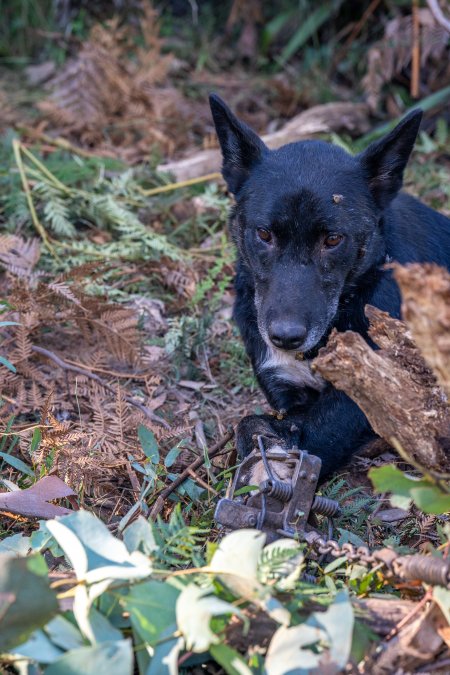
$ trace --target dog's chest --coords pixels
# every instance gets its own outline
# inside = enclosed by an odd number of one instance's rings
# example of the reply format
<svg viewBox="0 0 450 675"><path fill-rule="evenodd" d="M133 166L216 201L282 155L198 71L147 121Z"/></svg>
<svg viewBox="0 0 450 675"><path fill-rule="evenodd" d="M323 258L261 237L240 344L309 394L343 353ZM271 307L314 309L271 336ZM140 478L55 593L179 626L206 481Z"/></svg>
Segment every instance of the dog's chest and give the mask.
<svg viewBox="0 0 450 675"><path fill-rule="evenodd" d="M271 370L276 378L296 385L300 387L309 387L319 391L324 388L325 382L321 376L312 372L310 360L299 360L293 352L286 352L267 346L267 352L264 360L259 367L260 371Z"/></svg>

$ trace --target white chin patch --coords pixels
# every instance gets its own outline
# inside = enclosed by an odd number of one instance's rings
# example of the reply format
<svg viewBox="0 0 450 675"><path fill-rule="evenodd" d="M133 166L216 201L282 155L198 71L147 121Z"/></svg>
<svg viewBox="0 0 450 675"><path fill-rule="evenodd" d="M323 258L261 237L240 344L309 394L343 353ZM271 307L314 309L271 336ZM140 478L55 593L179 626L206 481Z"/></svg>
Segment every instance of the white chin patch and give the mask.
<svg viewBox="0 0 450 675"><path fill-rule="evenodd" d="M276 371L276 376L280 379L302 387L309 387L319 391L323 389L326 383L320 375L314 374L311 370L311 360L301 360L296 357L296 351L286 351L280 350L266 344L267 350L265 359L260 365L259 370L272 369Z"/></svg>

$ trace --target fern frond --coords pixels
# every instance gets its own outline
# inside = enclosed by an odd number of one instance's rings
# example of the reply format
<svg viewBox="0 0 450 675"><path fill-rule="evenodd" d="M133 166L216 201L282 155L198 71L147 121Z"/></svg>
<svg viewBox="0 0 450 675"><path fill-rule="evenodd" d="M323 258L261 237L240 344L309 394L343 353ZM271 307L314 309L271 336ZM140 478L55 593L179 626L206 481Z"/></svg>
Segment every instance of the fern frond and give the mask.
<svg viewBox="0 0 450 675"><path fill-rule="evenodd" d="M63 195L59 190L45 181L41 181L35 185L33 190L44 202L43 213L45 221L49 224L50 228L57 236L69 238L74 237L76 230L73 224L70 220L70 213L68 203L67 195Z"/></svg>

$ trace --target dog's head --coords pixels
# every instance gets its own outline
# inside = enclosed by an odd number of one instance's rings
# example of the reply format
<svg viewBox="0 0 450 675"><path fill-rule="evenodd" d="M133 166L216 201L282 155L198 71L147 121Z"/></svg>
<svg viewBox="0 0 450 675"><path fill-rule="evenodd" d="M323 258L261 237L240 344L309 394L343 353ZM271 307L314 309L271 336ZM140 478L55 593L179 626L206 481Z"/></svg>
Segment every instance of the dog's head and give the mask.
<svg viewBox="0 0 450 675"><path fill-rule="evenodd" d="M293 143L271 151L254 131L236 117L218 96L212 95L210 99L212 113L223 156L223 176L236 201L231 228L242 262L250 271L253 278L259 330L269 346L284 350L308 351L314 348L327 331L336 315L342 295L352 287L359 278L385 258L385 247L382 229L383 212L401 188L403 173L417 134L422 114L421 110L413 111L389 134L371 145L361 155L351 156L339 147L320 141L308 141Z"/></svg>

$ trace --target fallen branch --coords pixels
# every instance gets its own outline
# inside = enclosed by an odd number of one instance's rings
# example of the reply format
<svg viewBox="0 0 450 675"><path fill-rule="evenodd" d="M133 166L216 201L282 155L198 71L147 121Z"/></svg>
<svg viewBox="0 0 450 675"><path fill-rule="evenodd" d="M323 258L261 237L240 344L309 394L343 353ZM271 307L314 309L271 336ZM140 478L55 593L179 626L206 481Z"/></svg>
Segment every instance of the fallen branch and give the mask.
<svg viewBox="0 0 450 675"><path fill-rule="evenodd" d="M204 464L205 458L203 454L197 458L187 467L182 472L172 483L161 492L154 504L150 513L150 518L154 520L162 510L165 501L170 495L174 491L200 467ZM230 429L207 453L208 458L211 459L219 453L234 436L234 430Z"/></svg>
<svg viewBox="0 0 450 675"><path fill-rule="evenodd" d="M86 377L95 381L108 391L114 394L117 393L114 388L97 375L86 369L73 365L69 364L52 352L39 346L33 345L31 350L48 358L51 360L64 370L74 372ZM170 425L163 419L142 404L136 401L132 397L124 396L125 400L130 404L139 409L148 419L161 425L170 430Z"/></svg>
<svg viewBox="0 0 450 675"><path fill-rule="evenodd" d="M432 369L445 392L450 400L450 274L443 268L430 264L411 264L406 266L393 265L395 279L399 285L402 295L402 315L412 334L413 338L428 365Z"/></svg>
<svg viewBox="0 0 450 675"><path fill-rule="evenodd" d="M263 140L269 148L275 149L285 144L301 140L319 133L329 133L335 131L345 131L356 134L361 134L368 130L368 105L343 102L334 102L313 107L297 115L276 132L262 136ZM158 171L173 174L177 181L186 181L218 171L221 165L221 155L219 150L212 149L198 152L184 159L164 164L158 166Z"/></svg>
<svg viewBox="0 0 450 675"><path fill-rule="evenodd" d="M368 307L366 312L370 320L370 336L381 349L374 352L359 334L350 331L340 334L333 330L326 347L321 350L314 364L317 371L337 388L346 392L364 412L375 432L390 444L394 438L418 464L435 471L449 471L450 459L444 451L445 442L450 442L450 411L430 369L409 336L404 324L376 308Z"/></svg>

